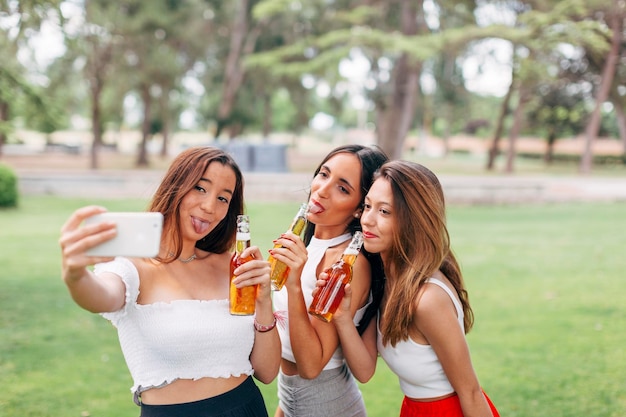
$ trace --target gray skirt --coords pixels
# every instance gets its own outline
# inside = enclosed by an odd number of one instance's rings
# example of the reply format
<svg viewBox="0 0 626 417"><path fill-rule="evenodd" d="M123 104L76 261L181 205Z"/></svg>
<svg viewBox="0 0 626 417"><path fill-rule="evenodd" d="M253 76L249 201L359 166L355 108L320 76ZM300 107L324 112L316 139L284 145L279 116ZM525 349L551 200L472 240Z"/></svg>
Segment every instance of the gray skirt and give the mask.
<svg viewBox="0 0 626 417"><path fill-rule="evenodd" d="M331 416L352 417L363 417L367 415L362 395L355 380L345 364L338 368L323 371L317 378L310 380L302 378L298 375L288 376L280 372L278 376L278 390L279 406L284 413L285 417L327 417Z"/></svg>

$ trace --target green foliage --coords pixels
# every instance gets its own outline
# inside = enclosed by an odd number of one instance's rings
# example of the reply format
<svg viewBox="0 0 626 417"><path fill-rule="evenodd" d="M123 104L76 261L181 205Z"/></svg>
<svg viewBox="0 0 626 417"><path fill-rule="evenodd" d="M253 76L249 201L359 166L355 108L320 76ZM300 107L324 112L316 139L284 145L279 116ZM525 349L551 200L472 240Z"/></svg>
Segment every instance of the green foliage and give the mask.
<svg viewBox="0 0 626 417"><path fill-rule="evenodd" d="M18 199L17 176L12 169L5 165L0 164L0 207L15 207L18 203Z"/></svg>
<svg viewBox="0 0 626 417"><path fill-rule="evenodd" d="M553 142L559 138L567 136L575 136L582 133L589 113L585 105L585 97L583 92L579 91L570 91L561 84L557 83L552 85L545 85L540 88L535 100L529 106L527 114L527 119L531 128L535 131L545 131L548 141Z"/></svg>

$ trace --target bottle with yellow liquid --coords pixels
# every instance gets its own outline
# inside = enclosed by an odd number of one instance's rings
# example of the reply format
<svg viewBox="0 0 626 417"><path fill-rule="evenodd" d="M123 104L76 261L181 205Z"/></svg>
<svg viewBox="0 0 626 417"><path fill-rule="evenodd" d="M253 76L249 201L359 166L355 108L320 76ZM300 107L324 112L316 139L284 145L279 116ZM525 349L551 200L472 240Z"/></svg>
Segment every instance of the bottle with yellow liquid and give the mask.
<svg viewBox="0 0 626 417"><path fill-rule="evenodd" d="M345 285L351 282L353 274L353 267L363 243L363 237L362 232L358 231L354 233L352 240L349 245L342 254L341 258L323 272L328 274L325 285L319 289L312 301L308 311L312 315L326 322L330 322L339 304L343 298L345 291Z"/></svg>
<svg viewBox="0 0 626 417"><path fill-rule="evenodd" d="M270 276L272 289L275 291L281 290L284 285L290 270L288 266L282 262L277 260L270 255L269 260L271 268ZM290 226L289 230L295 234L300 236L306 225L307 219L308 203L303 203L300 207ZM273 247L275 248L279 248L283 245L278 244Z"/></svg>
<svg viewBox="0 0 626 417"><path fill-rule="evenodd" d="M230 266L230 282L229 304L230 314L235 315L251 315L255 313L255 309L257 290L257 285L238 288L231 282L235 277L234 270L244 263L253 259L253 256L243 257L240 255L246 248L250 247L251 237L250 238L249 216L240 214L237 218L236 249L231 259Z"/></svg>

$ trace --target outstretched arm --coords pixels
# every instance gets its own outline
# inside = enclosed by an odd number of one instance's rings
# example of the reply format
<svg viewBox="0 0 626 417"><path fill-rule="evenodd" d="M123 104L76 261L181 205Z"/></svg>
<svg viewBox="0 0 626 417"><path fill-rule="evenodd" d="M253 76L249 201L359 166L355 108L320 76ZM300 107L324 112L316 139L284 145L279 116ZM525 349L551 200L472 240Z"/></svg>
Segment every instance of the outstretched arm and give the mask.
<svg viewBox="0 0 626 417"><path fill-rule="evenodd" d="M125 286L120 277L114 274L108 273L97 276L86 267L97 263L111 261L112 257L104 257L88 256L85 251L114 237L116 233L115 224L110 222L105 222L80 227L83 220L88 217L107 211L103 208L96 206L88 206L79 209L74 212L62 227L59 241L62 251L62 277L74 301L81 307L89 311L96 313L116 311L123 307L125 300Z"/></svg>

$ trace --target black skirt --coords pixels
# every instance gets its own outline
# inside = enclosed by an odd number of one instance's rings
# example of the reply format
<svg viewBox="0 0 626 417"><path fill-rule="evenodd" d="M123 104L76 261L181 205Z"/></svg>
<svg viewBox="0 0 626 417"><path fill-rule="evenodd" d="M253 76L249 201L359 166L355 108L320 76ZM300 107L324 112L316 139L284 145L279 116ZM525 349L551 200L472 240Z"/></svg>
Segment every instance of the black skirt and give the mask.
<svg viewBox="0 0 626 417"><path fill-rule="evenodd" d="M141 412L140 417L268 417L266 407L261 393L250 375L242 384L232 390L214 397L188 403L161 405L155 405L141 404Z"/></svg>

